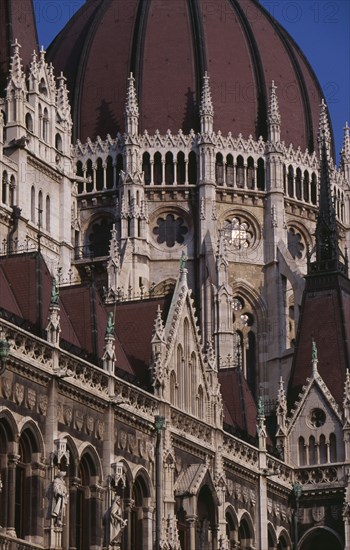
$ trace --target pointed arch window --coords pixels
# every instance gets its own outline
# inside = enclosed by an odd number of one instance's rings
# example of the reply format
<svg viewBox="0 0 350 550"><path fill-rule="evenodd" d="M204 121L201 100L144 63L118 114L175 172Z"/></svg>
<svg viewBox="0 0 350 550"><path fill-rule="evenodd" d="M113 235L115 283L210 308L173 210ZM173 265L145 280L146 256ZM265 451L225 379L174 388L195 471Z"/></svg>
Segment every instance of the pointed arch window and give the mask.
<svg viewBox="0 0 350 550"><path fill-rule="evenodd" d="M45 213L46 215L46 230L49 231L50 231L51 216L50 207L50 198L48 194L46 197Z"/></svg>

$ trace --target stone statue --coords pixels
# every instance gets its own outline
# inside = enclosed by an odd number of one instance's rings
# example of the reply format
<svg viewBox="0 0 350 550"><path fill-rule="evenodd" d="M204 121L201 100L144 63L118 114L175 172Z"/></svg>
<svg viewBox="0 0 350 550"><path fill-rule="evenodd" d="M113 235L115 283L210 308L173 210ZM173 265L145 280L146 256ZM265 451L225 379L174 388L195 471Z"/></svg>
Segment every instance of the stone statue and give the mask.
<svg viewBox="0 0 350 550"><path fill-rule="evenodd" d="M65 508L68 498L66 483L64 479L66 472L60 471L53 481L53 491L52 514L52 518L55 518L55 522L56 526L62 526L62 521L64 514Z"/></svg>
<svg viewBox="0 0 350 550"><path fill-rule="evenodd" d="M120 535L122 531L127 525L127 520L122 518L121 498L117 494L114 500L110 509L109 518L109 543L111 548L117 547L120 542Z"/></svg>
<svg viewBox="0 0 350 550"><path fill-rule="evenodd" d="M56 280L54 277L52 281L51 298L51 305L59 305L59 293Z"/></svg>
<svg viewBox="0 0 350 550"><path fill-rule="evenodd" d="M109 336L114 336L115 324L114 326L113 312L109 312L108 317L107 325L106 330L106 337Z"/></svg>

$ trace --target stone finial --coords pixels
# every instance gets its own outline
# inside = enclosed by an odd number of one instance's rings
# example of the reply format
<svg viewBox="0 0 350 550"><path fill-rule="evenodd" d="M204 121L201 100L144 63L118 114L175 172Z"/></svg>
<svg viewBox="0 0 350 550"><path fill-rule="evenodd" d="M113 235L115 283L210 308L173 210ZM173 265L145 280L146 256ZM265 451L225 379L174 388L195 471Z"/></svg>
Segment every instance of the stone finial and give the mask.
<svg viewBox="0 0 350 550"><path fill-rule="evenodd" d="M213 131L213 121L214 113L208 74L206 71L203 80L203 84L201 100L200 108L201 130L201 134L211 134Z"/></svg>
<svg viewBox="0 0 350 550"><path fill-rule="evenodd" d="M120 257L119 244L117 236L117 232L115 224L113 224L111 231L111 237L109 247L109 256L110 258L114 263L117 268L120 269Z"/></svg>
<svg viewBox="0 0 350 550"><path fill-rule="evenodd" d="M152 336L152 343L159 342L163 342L165 341L164 330L164 326L162 318L162 311L160 305L158 305L157 310L157 314L154 323L153 331Z"/></svg>
<svg viewBox="0 0 350 550"><path fill-rule="evenodd" d="M220 231L220 232L217 244L216 262L218 269L223 266L226 268L228 267L228 258L227 245L225 237L224 231Z"/></svg>
<svg viewBox="0 0 350 550"><path fill-rule="evenodd" d="M61 73L57 79L58 88L57 89L56 102L57 108L60 114L60 116L64 119L70 118L70 106L68 98L69 93L66 84L66 79L61 71Z"/></svg>

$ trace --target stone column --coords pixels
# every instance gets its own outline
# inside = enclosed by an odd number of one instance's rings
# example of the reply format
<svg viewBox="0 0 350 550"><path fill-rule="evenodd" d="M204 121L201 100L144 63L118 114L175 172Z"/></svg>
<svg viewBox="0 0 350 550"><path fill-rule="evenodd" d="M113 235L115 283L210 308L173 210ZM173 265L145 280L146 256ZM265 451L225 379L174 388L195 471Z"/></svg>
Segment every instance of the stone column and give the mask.
<svg viewBox="0 0 350 550"><path fill-rule="evenodd" d="M12 536L16 536L15 527L15 502L16 480L16 468L20 458L20 455L14 454L8 455L8 485L7 489L8 501L8 516L6 534Z"/></svg>
<svg viewBox="0 0 350 550"><path fill-rule="evenodd" d="M196 533L197 517L195 516L188 516L186 520L188 522L189 528L189 550L196 550Z"/></svg>

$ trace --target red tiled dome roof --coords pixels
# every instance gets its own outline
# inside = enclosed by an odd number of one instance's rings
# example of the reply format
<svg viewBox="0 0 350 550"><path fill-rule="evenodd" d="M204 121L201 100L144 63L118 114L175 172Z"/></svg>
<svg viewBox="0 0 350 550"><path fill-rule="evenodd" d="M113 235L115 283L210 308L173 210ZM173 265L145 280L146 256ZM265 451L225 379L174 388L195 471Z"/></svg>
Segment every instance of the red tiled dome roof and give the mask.
<svg viewBox="0 0 350 550"><path fill-rule="evenodd" d="M204 70L209 73L214 107L214 129L222 132L266 137L266 119L271 81L276 82L282 121L282 139L296 147L313 149L317 132L319 106L322 94L318 81L304 56L286 31L254 0L139 0L88 0L50 46L48 55L57 72L62 70L67 77L71 96L76 136L82 140L124 131L124 112L127 78L131 70L135 74L138 91L141 131L147 129L151 134L158 128L162 134L169 128L176 133L180 128L185 132L199 129L198 107Z"/></svg>

